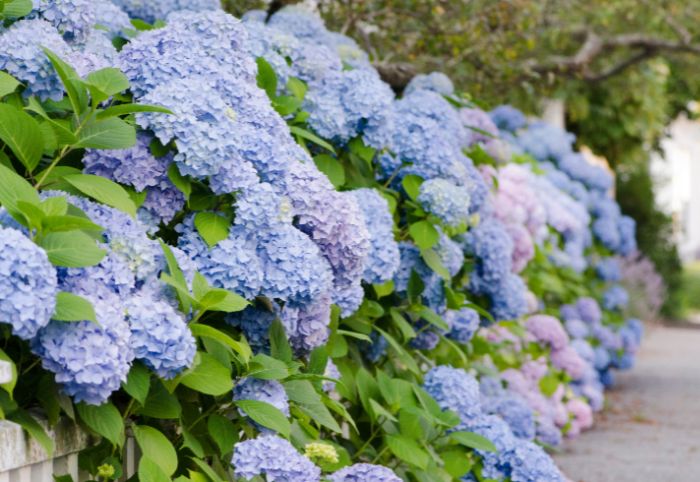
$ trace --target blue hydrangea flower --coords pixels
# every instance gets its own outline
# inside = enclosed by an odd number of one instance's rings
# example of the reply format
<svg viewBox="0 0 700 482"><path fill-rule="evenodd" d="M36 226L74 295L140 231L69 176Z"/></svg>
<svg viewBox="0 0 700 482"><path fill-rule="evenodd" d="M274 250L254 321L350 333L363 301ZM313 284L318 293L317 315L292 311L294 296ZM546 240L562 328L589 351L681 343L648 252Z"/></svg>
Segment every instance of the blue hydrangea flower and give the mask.
<svg viewBox="0 0 700 482"><path fill-rule="evenodd" d="M54 321L40 331L32 343L33 351L41 358L43 367L55 374L56 382L60 384L64 392L73 398L75 402L84 402L95 405L103 404L114 391L118 390L127 377L133 356L129 340L130 336L129 328L118 298L114 297L105 299L94 297L87 293L79 293L93 303L97 317L97 323L85 321L67 323Z"/></svg>
<svg viewBox="0 0 700 482"><path fill-rule="evenodd" d="M452 339L460 343L468 343L476 332L479 327L480 321L480 316L476 311L470 308L463 308L459 310L448 310L444 316L444 320L449 324L450 330L447 336Z"/></svg>
<svg viewBox="0 0 700 482"><path fill-rule="evenodd" d="M394 95L389 86L382 81L375 69L357 69L330 72L319 81L311 83L304 101L304 109L309 113L308 124L321 137L345 144L352 138L363 134L364 130L384 124L388 109L393 101Z"/></svg>
<svg viewBox="0 0 700 482"><path fill-rule="evenodd" d="M234 388L233 397L234 401L243 400L253 400L265 402L273 406L278 409L287 416L289 416L289 404L287 395L283 385L279 382L275 380L265 380L254 378L243 378L238 382ZM245 415L244 411L239 409L241 413Z"/></svg>
<svg viewBox="0 0 700 482"><path fill-rule="evenodd" d="M56 271L49 261L46 252L31 241L21 232L15 229L0 227L0 323L10 323L13 334L27 340L35 337L39 329L47 325L55 310L56 296L58 291Z"/></svg>
<svg viewBox="0 0 700 482"><path fill-rule="evenodd" d="M619 254L625 256L629 256L637 251L636 228L636 223L634 219L628 216L622 216L618 223L618 227L620 235L620 244L618 250Z"/></svg>
<svg viewBox="0 0 700 482"><path fill-rule="evenodd" d="M540 417L537 422L537 429L536 438L538 442L554 447L559 446L562 441L562 434L560 429L552 422L548 418Z"/></svg>
<svg viewBox="0 0 700 482"><path fill-rule="evenodd" d="M283 8L276 12L269 20L270 25L280 30L296 37L314 42L322 41L328 32L326 28L323 20L317 13L299 6L290 5Z"/></svg>
<svg viewBox="0 0 700 482"><path fill-rule="evenodd" d="M443 222L447 225L453 227L457 227L468 224L470 214L471 198L469 190L464 186L458 186L448 180L438 178L426 180L421 186L418 200L424 209L438 217Z"/></svg>
<svg viewBox="0 0 700 482"><path fill-rule="evenodd" d="M476 258L475 275L472 284L473 289L478 293L489 291L489 287L499 284L511 271L513 243L504 225L494 217L487 217L477 226L468 232L464 240L465 251Z"/></svg>
<svg viewBox="0 0 700 482"><path fill-rule="evenodd" d="M41 18L51 23L55 28L64 38L68 42L80 43L85 41L90 31L96 23L96 4L91 0L39 0L34 2L35 10ZM49 44L47 47L52 48Z"/></svg>
<svg viewBox="0 0 700 482"><path fill-rule="evenodd" d="M222 8L219 0L162 0L157 2L153 2L140 0L112 0L113 3L120 7L132 17L141 19L147 22L152 23L158 20L166 20L169 14L181 10L185 10L193 12L205 10L218 10Z"/></svg>
<svg viewBox="0 0 700 482"><path fill-rule="evenodd" d="M525 441L516 445L510 457L510 462L511 470L510 479L514 482L565 482L566 480L557 467L552 459L540 446L528 441Z"/></svg>
<svg viewBox="0 0 700 482"><path fill-rule="evenodd" d="M290 303L286 304L280 316L285 327L294 327L288 330L289 340L292 347L298 354L304 355L309 353L313 349L323 345L328 340L331 309L331 301L329 295L322 295L312 302L303 304Z"/></svg>
<svg viewBox="0 0 700 482"><path fill-rule="evenodd" d="M540 161L544 161L551 160L556 162L564 157L564 156L573 152L573 144L575 140L575 136L556 126L543 122L534 122L528 126L527 130L522 131L517 138L517 142L522 149Z"/></svg>
<svg viewBox="0 0 700 482"><path fill-rule="evenodd" d="M606 192L613 187L613 178L611 174L601 167L590 164L582 154L578 153L570 153L559 159L558 167L572 179L580 182L592 190Z"/></svg>
<svg viewBox="0 0 700 482"><path fill-rule="evenodd" d="M286 181L287 193L292 203L297 227L311 238L318 246L330 265L333 273L333 302L340 306L343 316L348 316L358 309L363 297L354 295L360 293L365 264L371 248L370 237L361 210L352 194L335 190L326 176L318 170L312 162L297 162L291 167Z"/></svg>
<svg viewBox="0 0 700 482"><path fill-rule="evenodd" d="M595 267L597 276L602 280L608 282L617 282L621 280L622 276L620 265L618 259L613 257L606 257L599 261Z"/></svg>
<svg viewBox="0 0 700 482"><path fill-rule="evenodd" d="M149 296L132 296L127 300L126 309L131 332L130 342L135 358L142 361L160 377L167 379L173 378L192 364L196 350L196 342L183 316L179 313L168 303Z"/></svg>
<svg viewBox="0 0 700 482"><path fill-rule="evenodd" d="M326 367L324 371L324 376L332 379L340 380L342 376L339 370L336 365L331 358L329 358ZM324 391L328 393L334 391L336 386L336 382L329 380L324 380L322 386Z"/></svg>
<svg viewBox="0 0 700 482"><path fill-rule="evenodd" d="M128 14L113 2L109 0L92 0L96 6L95 11L96 16L95 21L95 26L96 30L101 30L111 39L119 37L126 37L128 31L134 29Z"/></svg>
<svg viewBox="0 0 700 482"><path fill-rule="evenodd" d="M579 318L590 325L599 324L602 318L602 313L599 305L597 301L590 297L582 297L577 300L575 307L578 313Z"/></svg>
<svg viewBox="0 0 700 482"><path fill-rule="evenodd" d="M442 264L447 270L451 276L455 276L460 271L464 264L464 254L461 245L454 241L449 237L439 228L437 228L439 236L438 242L433 248L437 254Z"/></svg>
<svg viewBox="0 0 700 482"><path fill-rule="evenodd" d="M571 338L577 339L581 339L585 338L590 335L589 329L587 324L581 320L575 318L566 320L564 324L567 332Z"/></svg>
<svg viewBox="0 0 700 482"><path fill-rule="evenodd" d="M514 274L509 274L502 282L492 288L492 291L488 294L492 302L491 311L496 320L514 320L528 313L527 288L522 278Z"/></svg>
<svg viewBox="0 0 700 482"><path fill-rule="evenodd" d="M377 363L386 353L389 346L388 342L384 336L375 331L373 331L370 336L372 343L363 342L363 348L362 352L367 359L368 360L373 363Z"/></svg>
<svg viewBox="0 0 700 482"><path fill-rule="evenodd" d="M7 29L0 32L0 70L5 71L19 80L26 86L24 92L26 96L35 95L43 101L50 99L57 101L61 100L63 96L63 88L59 78L42 49L43 46L50 46L51 50L64 60L69 60L71 56L71 50L61 36L51 24L41 19L26 19L15 22Z"/></svg>
<svg viewBox="0 0 700 482"><path fill-rule="evenodd" d="M620 310L627 307L629 300L629 296L626 290L621 285L614 285L605 292L603 296L603 306L609 310Z"/></svg>
<svg viewBox="0 0 700 482"><path fill-rule="evenodd" d="M365 482L369 481L376 482L401 482L401 479L389 468L377 465L362 463L358 463L344 468L330 475L328 479L332 482Z"/></svg>
<svg viewBox="0 0 700 482"><path fill-rule="evenodd" d="M420 277L424 285L424 289L422 293L423 303L434 310L438 311L442 311L446 303L444 288L442 279L437 273L433 272L421 258L420 251L415 245L405 242L400 242L399 249L401 258L399 269L394 277L395 289L398 293L402 293L406 292L411 275L414 270Z"/></svg>
<svg viewBox="0 0 700 482"><path fill-rule="evenodd" d="M436 366L425 375L423 387L437 402L443 410L452 410L459 416L463 423L468 423L478 417L481 413L479 385L476 379L465 371L448 366Z"/></svg>
<svg viewBox="0 0 700 482"><path fill-rule="evenodd" d="M454 94L454 85L448 76L441 72L432 72L428 74L420 74L413 77L405 89L405 94L409 94L416 90L427 90L435 92L442 95L448 96Z"/></svg>
<svg viewBox="0 0 700 482"><path fill-rule="evenodd" d="M500 130L501 130L513 133L526 125L527 120L523 113L517 109L509 105L501 105L489 112L490 117Z"/></svg>
<svg viewBox="0 0 700 482"><path fill-rule="evenodd" d="M506 479L510 472L510 457L514 448L521 441L514 436L508 424L501 418L497 416L480 414L468 426L468 430L472 431L490 440L497 447L497 452L488 452L477 450L482 459L482 476L489 479L502 480Z"/></svg>
<svg viewBox="0 0 700 482"><path fill-rule="evenodd" d="M242 330L249 344L254 352L269 352L270 345L269 332L271 326L275 319L280 319L278 305L274 302L271 306L272 310L263 307L255 306L250 306L239 312L232 313L226 316L226 321ZM289 332L290 328L285 326L285 330Z"/></svg>
<svg viewBox="0 0 700 482"><path fill-rule="evenodd" d="M488 412L499 416L504 419L511 429L515 436L522 439L531 440L535 438L535 416L532 410L526 401L518 395L512 394L508 394L488 401L484 408Z"/></svg>
<svg viewBox="0 0 700 482"><path fill-rule="evenodd" d="M321 471L307 458L302 455L292 446L290 442L278 436L265 434L253 439L237 443L234 447L234 453L231 461L236 476L251 479L256 476L261 476L271 481L276 480L290 482L320 482Z"/></svg>
<svg viewBox="0 0 700 482"><path fill-rule="evenodd" d="M393 230L394 220L387 201L379 192L373 189L365 188L351 191L363 213L365 222L370 238L371 248L366 261L362 279L369 283L383 283L391 280L398 269L400 262L400 255L398 245L394 237Z"/></svg>
<svg viewBox="0 0 700 482"><path fill-rule="evenodd" d="M115 67L118 63L118 52L108 37L98 30L92 30L88 35L87 39L83 43L75 45L71 57L67 60L74 68L79 76L84 77L94 71L106 68Z"/></svg>

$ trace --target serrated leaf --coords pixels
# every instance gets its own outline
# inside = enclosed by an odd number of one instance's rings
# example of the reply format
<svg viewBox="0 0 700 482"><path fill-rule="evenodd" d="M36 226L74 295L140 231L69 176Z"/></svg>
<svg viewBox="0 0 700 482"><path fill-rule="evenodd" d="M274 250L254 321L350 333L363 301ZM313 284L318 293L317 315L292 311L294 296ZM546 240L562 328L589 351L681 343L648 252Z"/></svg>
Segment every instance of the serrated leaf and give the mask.
<svg viewBox="0 0 700 482"><path fill-rule="evenodd" d="M291 347L284 327L279 319L275 319L272 323L269 330L269 336L271 348L271 354L273 358L287 362L291 362L293 358L292 348Z"/></svg>
<svg viewBox="0 0 700 482"><path fill-rule="evenodd" d="M41 159L44 148L44 142L41 129L37 121L30 115L8 104L0 104L0 138L30 172L34 170Z"/></svg>
<svg viewBox="0 0 700 482"><path fill-rule="evenodd" d="M78 295L72 293L60 291L56 297L56 307L52 319L59 321L73 322L84 321L89 321L97 323L96 314L92 303L88 300Z"/></svg>
<svg viewBox="0 0 700 482"><path fill-rule="evenodd" d="M132 147L136 144L136 131L134 127L118 117L112 117L102 120L98 120L88 123L80 132L75 147L98 149L126 149Z"/></svg>
<svg viewBox="0 0 700 482"><path fill-rule="evenodd" d="M437 252L433 249L428 249L426 250L421 250L421 256L425 263L436 273L443 279L447 281L451 280L451 276L447 268L446 268Z"/></svg>
<svg viewBox="0 0 700 482"><path fill-rule="evenodd" d="M423 469L427 467L429 460L429 455L416 441L402 436L389 434L385 436L385 440L392 453L405 462L416 467Z"/></svg>
<svg viewBox="0 0 700 482"><path fill-rule="evenodd" d="M192 185L190 180L182 175L179 170L176 164L172 163L168 169L168 177L173 184L184 194L186 200L189 200L192 190Z"/></svg>
<svg viewBox="0 0 700 482"><path fill-rule="evenodd" d="M285 390L290 400L296 403L301 409L305 413L313 420L323 426L337 433L341 433L341 428L324 404L320 396L316 391L313 385L308 380L291 380L284 383Z"/></svg>
<svg viewBox="0 0 700 482"><path fill-rule="evenodd" d="M87 174L75 174L73 175L64 176L64 180L85 194L97 200L102 203L120 210L134 217L136 216L136 208L127 191L120 185L110 180L100 176Z"/></svg>
<svg viewBox="0 0 700 482"><path fill-rule="evenodd" d="M282 361L261 353L259 353L252 358L249 367L248 376L261 379L271 380L282 379L289 376L289 370L286 364Z"/></svg>
<svg viewBox="0 0 700 482"><path fill-rule="evenodd" d="M178 467L178 459L175 449L170 441L158 430L152 427L145 425L132 425L135 438L143 454L147 457L152 459L163 471L168 476L172 475Z"/></svg>
<svg viewBox="0 0 700 482"><path fill-rule="evenodd" d="M6 2L2 13L5 17L12 18L16 18L23 17L32 12L33 6L32 0L10 0Z"/></svg>
<svg viewBox="0 0 700 482"><path fill-rule="evenodd" d="M50 233L42 237L39 244L47 253L49 259L54 266L72 267L76 268L96 265L105 257L106 251L98 247L95 240L83 232L77 231L70 231L68 232L58 232Z"/></svg>
<svg viewBox="0 0 700 482"><path fill-rule="evenodd" d="M125 91L129 88L129 82L127 78L119 69L108 67L89 73L84 80L93 95L93 101L101 102L118 93Z"/></svg>
<svg viewBox="0 0 700 482"><path fill-rule="evenodd" d="M57 54L46 48L43 49L60 78L68 95L72 107L75 114L81 114L87 107L87 92L78 75L73 68L61 59Z"/></svg>
<svg viewBox="0 0 700 482"><path fill-rule="evenodd" d="M280 434L286 437L290 437L291 426L286 416L277 408L269 403L257 400L238 400L234 402L243 412L255 422Z"/></svg>
<svg viewBox="0 0 700 482"><path fill-rule="evenodd" d="M80 403L76 406L79 417L86 426L109 441L114 445L122 445L124 438L124 425L123 420L119 411L113 404L108 402L98 406L84 403Z"/></svg>
<svg viewBox="0 0 700 482"><path fill-rule="evenodd" d="M207 353L199 352L199 362L192 370L188 370L180 379L180 383L196 391L210 395L219 396L231 391L233 387L230 368L223 365L212 356Z"/></svg>
<svg viewBox="0 0 700 482"><path fill-rule="evenodd" d="M197 230L210 248L215 246L221 241L227 238L229 234L230 224L231 224L230 220L223 216L212 212L200 212L195 215L194 223Z"/></svg>
<svg viewBox="0 0 700 482"><path fill-rule="evenodd" d="M450 437L455 441L467 447L487 452L497 452L497 447L487 438L475 433L464 431L459 431L450 433Z"/></svg>

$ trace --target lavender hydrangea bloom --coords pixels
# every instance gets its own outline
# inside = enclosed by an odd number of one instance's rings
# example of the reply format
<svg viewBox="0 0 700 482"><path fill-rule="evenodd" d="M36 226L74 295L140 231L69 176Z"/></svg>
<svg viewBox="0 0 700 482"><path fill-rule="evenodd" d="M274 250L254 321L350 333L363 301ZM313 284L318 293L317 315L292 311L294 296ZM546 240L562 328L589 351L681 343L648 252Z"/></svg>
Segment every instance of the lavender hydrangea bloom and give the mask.
<svg viewBox="0 0 700 482"><path fill-rule="evenodd" d="M226 315L226 321L242 330L249 344L254 352L269 352L270 347L269 332L271 326L275 319L280 319L279 314L280 309L276 303L272 303L272 310L263 307L255 306L249 306L241 311ZM295 326L284 326L286 332L294 331Z"/></svg>
<svg viewBox="0 0 700 482"><path fill-rule="evenodd" d="M526 125L527 120L522 112L515 108L509 105L501 105L489 112L490 117L500 130L510 132L514 132Z"/></svg>
<svg viewBox="0 0 700 482"><path fill-rule="evenodd" d="M332 379L340 380L342 375L333 360L329 358L326 367L324 371L324 376ZM336 382L329 380L324 380L322 386L324 391L328 393L334 391L336 386Z"/></svg>
<svg viewBox="0 0 700 482"><path fill-rule="evenodd" d="M371 248L370 237L361 210L352 194L335 191L327 177L310 162L297 162L290 170L287 182L287 194L291 200L298 228L309 236L318 246L332 268L333 276L333 301L341 307L343 316L348 316L358 309L362 296L358 296L366 260Z"/></svg>
<svg viewBox="0 0 700 482"><path fill-rule="evenodd" d="M0 225L0 323L10 323L13 334L25 340L33 338L41 328L47 325L55 310L56 296L58 292L56 271L49 261L46 252L31 241L21 232L12 228L5 228Z"/></svg>
<svg viewBox="0 0 700 482"><path fill-rule="evenodd" d="M551 356L552 365L566 372L572 379L577 380L583 376L586 366L585 360L579 355L577 350L569 346L567 346L561 349L552 351Z"/></svg>
<svg viewBox="0 0 700 482"><path fill-rule="evenodd" d="M484 408L489 413L497 415L504 419L509 426L515 436L522 439L531 440L535 438L535 416L533 411L524 399L515 394L510 393L488 401Z"/></svg>
<svg viewBox="0 0 700 482"><path fill-rule="evenodd" d="M481 414L468 425L468 429L488 439L496 446L498 452L493 452L477 451L482 458L483 467L482 471L482 475L486 478L490 479L503 480L507 478L510 471L509 458L515 446L519 443L519 439L514 436L508 424L500 417L493 415L485 415Z"/></svg>
<svg viewBox="0 0 700 482"><path fill-rule="evenodd" d="M52 25L42 19L25 19L16 22L4 31L0 30L0 70L5 71L19 80L26 86L24 93L26 96L35 95L43 101L50 99L57 101L61 100L63 96L63 88L59 78L41 47L49 46L55 54L64 59L69 59L71 55L71 49Z"/></svg>
<svg viewBox="0 0 700 482"><path fill-rule="evenodd" d="M288 330L289 340L292 347L298 354L306 355L316 348L326 343L329 335L329 328L331 309L331 302L330 297L326 294L309 303L301 304L290 303L286 304L281 314L282 323L287 327L294 327Z"/></svg>
<svg viewBox="0 0 700 482"><path fill-rule="evenodd" d="M270 480L276 480L288 482L320 482L321 471L307 458L302 455L292 446L290 442L278 436L265 434L253 439L237 443L234 447L234 453L231 461L236 476L250 479L256 476L263 476Z"/></svg>
<svg viewBox="0 0 700 482"><path fill-rule="evenodd" d="M606 192L612 188L613 184L613 178L611 174L601 167L590 164L582 154L578 153L569 153L560 159L558 165L561 170L574 180L580 182L592 190L596 190L602 192Z"/></svg>
<svg viewBox="0 0 700 482"><path fill-rule="evenodd" d="M132 17L141 19L147 22L153 23L157 20L165 20L170 13L182 10L194 11L211 10L217 10L221 8L220 0L167 0L155 2L148 2L141 0L112 0L112 2L119 6Z"/></svg>
<svg viewBox="0 0 700 482"><path fill-rule="evenodd" d="M528 318L525 325L528 332L538 341L546 344L550 346L555 350L560 350L565 348L568 343L568 337L561 324L556 318L548 315L535 315Z"/></svg>
<svg viewBox="0 0 700 482"><path fill-rule="evenodd" d="M32 349L41 358L43 367L55 374L56 381L62 386L63 391L76 401L96 405L102 404L126 379L134 355L129 342L129 326L120 307L120 302L116 297L104 299L93 297L86 293L80 293L93 303L99 324L87 321L69 323L54 321L40 331L36 338L32 341Z"/></svg>
<svg viewBox="0 0 700 482"><path fill-rule="evenodd" d="M425 375L423 387L437 402L443 410L451 410L458 414L463 423L468 423L478 417L481 413L479 385L475 378L462 369L458 369L448 366L436 366Z"/></svg>
<svg viewBox="0 0 700 482"><path fill-rule="evenodd" d="M87 38L89 32L96 23L96 4L91 0L39 0L34 2L35 6L35 11L45 20L51 23L67 42L83 43Z"/></svg>
<svg viewBox="0 0 700 482"><path fill-rule="evenodd" d="M602 280L608 282L617 282L621 280L622 276L620 264L618 258L608 257L599 261L595 267L597 276Z"/></svg>
<svg viewBox="0 0 700 482"><path fill-rule="evenodd" d="M406 87L405 92L407 95L416 90L427 90L435 92L442 95L448 96L454 94L454 85L448 76L441 72L433 72L428 74L421 74L414 76Z"/></svg>
<svg viewBox="0 0 700 482"><path fill-rule="evenodd" d="M134 296L129 298L125 307L131 331L130 343L133 350L135 358L142 361L160 377L167 379L171 379L190 366L193 362L196 350L196 342L183 316L179 313L167 302L155 299L149 296Z"/></svg>
<svg viewBox="0 0 700 482"><path fill-rule="evenodd" d="M510 456L510 465L512 470L509 478L514 482L565 482L566 480L559 470L550 456L539 446L531 442L526 441L517 445Z"/></svg>
<svg viewBox="0 0 700 482"><path fill-rule="evenodd" d="M328 73L320 81L311 83L304 101L304 109L309 113L308 124L322 137L344 143L363 133L365 129L381 125L393 100L394 95L389 86L382 81L375 69L355 69Z"/></svg>
<svg viewBox="0 0 700 482"><path fill-rule="evenodd" d="M283 385L279 382L275 380L265 380L254 378L244 378L238 382L234 388L233 397L234 401L245 400L251 400L262 401L274 406L287 416L289 416L289 404L287 395ZM246 414L243 410L239 409L241 413Z"/></svg>
<svg viewBox="0 0 700 482"><path fill-rule="evenodd" d="M448 310L443 317L450 327L450 330L447 336L457 342L466 344L471 340L478 328L480 323L480 316L476 311L470 308L463 308L459 310Z"/></svg>
<svg viewBox="0 0 700 482"><path fill-rule="evenodd" d="M575 318L566 320L564 324L567 332L571 338L577 339L581 339L585 338L590 335L589 329L587 324L581 320Z"/></svg>
<svg viewBox="0 0 700 482"><path fill-rule="evenodd" d="M527 152L540 161L552 160L556 161L573 152L573 144L575 140L575 136L556 126L542 122L536 122L529 125L527 130L521 132L517 139L518 144Z"/></svg>
<svg viewBox="0 0 700 482"><path fill-rule="evenodd" d="M110 39L118 37L125 37L127 31L134 29L128 14L113 2L109 0L92 0L96 6L95 11L96 16L95 20L96 30L103 30Z"/></svg>
<svg viewBox="0 0 700 482"><path fill-rule="evenodd" d="M76 45L69 60L79 76L83 77L97 70L113 67L118 64L118 52L108 37L98 30L92 30L88 35L87 39L83 43Z"/></svg>
<svg viewBox="0 0 700 482"><path fill-rule="evenodd" d="M543 418L543 419L538 420L537 425L536 439L540 443L555 447L561 444L562 438L561 430L553 423L548 419Z"/></svg>
<svg viewBox="0 0 700 482"><path fill-rule="evenodd" d="M401 480L393 471L388 468L383 466L364 463L358 463L344 468L330 475L328 479L332 482L365 482L369 481L376 482L401 482Z"/></svg>
<svg viewBox="0 0 700 482"><path fill-rule="evenodd" d="M394 237L393 230L394 221L387 201L377 190L364 188L351 191L363 213L365 222L370 238L371 248L364 268L363 280L373 284L386 282L393 278L399 267L400 261L400 255L398 245Z"/></svg>
<svg viewBox="0 0 700 482"><path fill-rule="evenodd" d="M599 304L595 299L588 297L582 297L577 300L575 307L581 320L582 320L590 325L599 324L602 318L602 313Z"/></svg>
<svg viewBox="0 0 700 482"><path fill-rule="evenodd" d="M462 121L466 129L467 134L466 141L467 146L471 146L478 143L487 146L493 142L499 135L499 130L487 113L477 108L462 108L459 112Z"/></svg>
<svg viewBox="0 0 700 482"><path fill-rule="evenodd" d="M426 180L421 186L418 200L424 209L438 217L443 222L447 225L453 227L457 227L468 223L470 215L471 198L469 190L463 186L458 186L448 180L438 178Z"/></svg>
<svg viewBox="0 0 700 482"><path fill-rule="evenodd" d="M527 287L522 279L516 275L511 273L497 285L493 286L488 294L492 302L491 311L496 320L514 320L528 313Z"/></svg>

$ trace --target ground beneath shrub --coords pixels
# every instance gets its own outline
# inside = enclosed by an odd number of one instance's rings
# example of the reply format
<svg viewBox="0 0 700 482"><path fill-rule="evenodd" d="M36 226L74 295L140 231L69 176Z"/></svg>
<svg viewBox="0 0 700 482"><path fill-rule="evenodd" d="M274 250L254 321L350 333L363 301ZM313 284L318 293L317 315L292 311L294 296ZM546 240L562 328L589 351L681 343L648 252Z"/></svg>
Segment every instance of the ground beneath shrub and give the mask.
<svg viewBox="0 0 700 482"><path fill-rule="evenodd" d="M554 459L571 480L577 482L639 482L668 480L689 481L700 481L700 329L685 327L655 327L650 329L642 347L637 365L633 371L619 375L616 387L608 393L606 410L597 416L596 427L565 447Z"/></svg>

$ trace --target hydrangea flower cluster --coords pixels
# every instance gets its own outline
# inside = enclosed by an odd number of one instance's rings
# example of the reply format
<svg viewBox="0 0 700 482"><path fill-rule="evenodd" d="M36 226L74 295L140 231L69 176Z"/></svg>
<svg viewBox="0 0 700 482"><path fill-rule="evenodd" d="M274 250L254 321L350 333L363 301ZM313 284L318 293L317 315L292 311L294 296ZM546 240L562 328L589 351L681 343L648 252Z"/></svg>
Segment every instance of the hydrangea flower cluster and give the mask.
<svg viewBox="0 0 700 482"><path fill-rule="evenodd" d="M270 480L282 480L290 482L320 482L321 471L307 458L302 455L293 447L289 441L274 435L261 435L254 439L239 442L235 446L232 461L236 476L248 479L258 476L263 476Z"/></svg>

